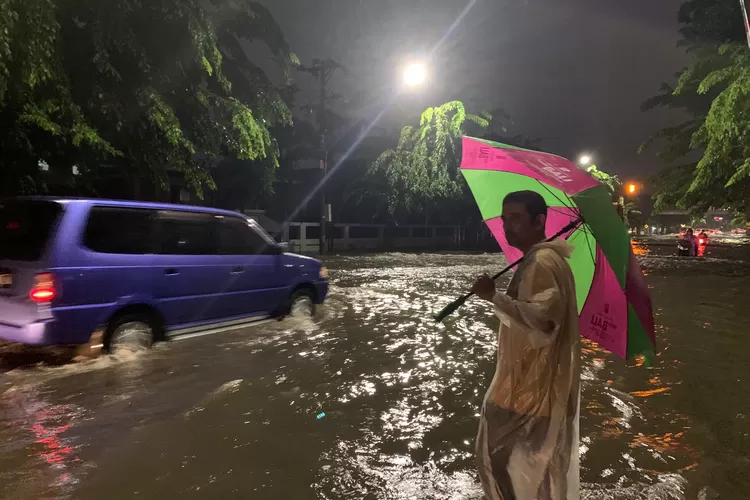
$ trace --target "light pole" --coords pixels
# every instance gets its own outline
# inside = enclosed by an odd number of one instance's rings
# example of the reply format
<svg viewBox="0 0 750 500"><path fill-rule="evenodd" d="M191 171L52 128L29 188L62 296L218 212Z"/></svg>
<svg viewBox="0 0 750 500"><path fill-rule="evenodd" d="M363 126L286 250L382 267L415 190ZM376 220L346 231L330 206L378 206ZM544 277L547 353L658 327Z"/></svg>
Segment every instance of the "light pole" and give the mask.
<svg viewBox="0 0 750 500"><path fill-rule="evenodd" d="M328 246L327 233L332 236L332 232L326 230L331 221L331 207L326 201L325 185L329 172L329 154L333 146L328 145L327 130L325 119L326 103L330 99L325 88L331 75L336 69L343 69L339 64L332 60L323 60L315 59L311 67L300 67L300 70L307 72L318 78L320 89L320 101L317 111L317 118L320 135L320 167L322 178L305 199L302 205L308 202L318 190L321 194L321 219L319 237L319 251L322 256L326 253ZM386 105L368 125L344 155L344 158L348 157L369 132L380 120L393 103L404 90L403 86L410 88L420 87L427 80L427 73L426 64L419 62L412 62L403 67L402 82L402 88L398 89ZM336 170L344 160L340 158L331 170ZM337 146L341 139L333 144ZM365 120L360 120L359 124Z"/></svg>
<svg viewBox="0 0 750 500"><path fill-rule="evenodd" d="M298 69L309 73L318 79L319 89L319 103L317 109L317 122L320 141L319 145L320 155L320 169L322 174L321 193L321 212L319 232L319 251L322 256L326 253L326 231L330 218L330 207L326 201L326 197L324 181L327 176L328 167L327 160L327 129L328 125L325 120L327 103L331 96L328 95L327 88L328 82L335 71L343 68L340 64L331 59L322 60L314 58L312 66L308 67L302 66Z"/></svg>
<svg viewBox="0 0 750 500"><path fill-rule="evenodd" d="M420 61L411 61L403 67L401 78L401 88L397 90L396 94L392 101L380 112L365 130L364 134L377 123L396 98L406 91L416 89L424 86L428 78L428 74L427 65ZM330 150L339 144L348 134L348 132L332 146L326 148L323 162L327 173L328 156ZM328 212L327 217L330 223L330 214L331 208L328 204L326 208ZM321 237L321 253L323 253L323 243ZM361 124L364 120L360 120L355 126ZM358 141L364 139L364 135L361 135ZM345 156L356 146L353 146Z"/></svg>

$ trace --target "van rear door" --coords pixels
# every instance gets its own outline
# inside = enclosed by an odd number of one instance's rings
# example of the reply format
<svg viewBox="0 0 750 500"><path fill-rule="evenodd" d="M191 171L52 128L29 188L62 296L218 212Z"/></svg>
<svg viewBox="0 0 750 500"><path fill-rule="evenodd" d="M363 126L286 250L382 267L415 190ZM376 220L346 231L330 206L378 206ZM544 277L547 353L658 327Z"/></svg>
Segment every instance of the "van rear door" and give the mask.
<svg viewBox="0 0 750 500"><path fill-rule="evenodd" d="M0 202L0 322L19 327L52 316L49 308L39 307L31 299L30 295L38 281L38 276L45 276L47 265L47 253L57 225L63 211L62 205L56 202L43 200L9 199ZM41 300L44 304L55 298L53 294L48 296L49 300Z"/></svg>

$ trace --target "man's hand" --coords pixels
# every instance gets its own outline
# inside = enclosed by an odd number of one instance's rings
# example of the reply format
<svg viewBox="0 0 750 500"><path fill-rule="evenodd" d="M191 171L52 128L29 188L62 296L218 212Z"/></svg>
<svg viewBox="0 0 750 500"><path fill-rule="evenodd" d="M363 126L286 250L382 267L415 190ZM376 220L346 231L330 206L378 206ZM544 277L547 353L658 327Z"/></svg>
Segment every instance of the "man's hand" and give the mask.
<svg viewBox="0 0 750 500"><path fill-rule="evenodd" d="M482 299L488 301L492 301L496 293L496 286L494 280L486 274L484 274L477 279L471 290L473 293Z"/></svg>

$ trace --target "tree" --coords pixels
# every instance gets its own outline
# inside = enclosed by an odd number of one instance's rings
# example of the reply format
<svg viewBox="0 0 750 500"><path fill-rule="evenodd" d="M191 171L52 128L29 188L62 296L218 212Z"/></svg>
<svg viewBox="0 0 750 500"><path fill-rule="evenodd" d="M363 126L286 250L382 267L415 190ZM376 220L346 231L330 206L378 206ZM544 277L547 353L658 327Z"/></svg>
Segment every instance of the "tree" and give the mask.
<svg viewBox="0 0 750 500"><path fill-rule="evenodd" d="M730 207L745 214L750 213L750 143L747 139L750 128L750 54L742 28L740 4L734 0L687 0L680 9L679 20L683 24L681 45L692 55L692 63L680 74L676 85L663 84L661 94L644 103L643 110L661 107L684 110L690 118L679 125L662 130L642 147L647 147L660 139L664 146L660 155L667 163L668 169L653 178L657 209L672 206L682 207L696 213L703 213L711 207L724 208ZM697 154L698 162L690 161L690 156Z"/></svg>
<svg viewBox="0 0 750 500"><path fill-rule="evenodd" d="M275 123L290 123L292 113L262 70L250 62L242 45L249 40L266 43L284 70L297 62L267 10L255 1L212 0L155 0L150 2L77 0L0 0L0 189L9 192L39 189L39 160L49 163L50 169L73 181L72 166L81 174L74 181L83 186L101 176L106 166L133 179L146 178L165 187L169 170L182 172L191 187L200 195L205 187L215 187L208 167L223 155L248 160L268 160L268 169L277 166L278 149L268 129Z"/></svg>
<svg viewBox="0 0 750 500"><path fill-rule="evenodd" d="M368 175L371 185L380 186L380 192L369 192L369 196L374 196L385 202L390 217L401 221L418 220L430 223L451 221L460 218L461 209L471 202L465 182L459 172L461 157L461 138L470 131L477 132L488 128L491 117L488 112L477 115L469 114L461 101L451 101L436 107L428 108L422 115L418 127L408 126L403 128L396 148L383 152L372 165Z"/></svg>
<svg viewBox="0 0 750 500"><path fill-rule="evenodd" d="M586 172L590 174L596 180L607 187L614 196L617 192L622 183L617 175L612 175L598 169L596 165L592 165L586 169Z"/></svg>
<svg viewBox="0 0 750 500"><path fill-rule="evenodd" d="M632 228L639 229L645 221L644 214L633 199L626 201L622 193L622 182L617 175L609 174L597 168L596 165L592 165L585 170L599 182L607 187L612 195L613 202L622 207L622 215L623 221L627 227Z"/></svg>
<svg viewBox="0 0 750 500"><path fill-rule="evenodd" d="M640 235L640 227L644 224L645 220L644 214L633 200L627 200L623 206L623 221L627 228L636 229Z"/></svg>

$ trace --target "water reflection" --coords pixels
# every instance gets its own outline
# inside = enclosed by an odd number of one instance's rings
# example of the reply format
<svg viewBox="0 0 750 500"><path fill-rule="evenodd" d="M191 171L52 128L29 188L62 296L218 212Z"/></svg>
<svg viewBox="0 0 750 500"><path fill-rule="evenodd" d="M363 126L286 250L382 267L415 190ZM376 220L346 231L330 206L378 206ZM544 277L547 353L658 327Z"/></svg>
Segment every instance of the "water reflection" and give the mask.
<svg viewBox="0 0 750 500"><path fill-rule="evenodd" d="M71 404L53 404L48 402L35 389L27 388L10 388L0 395L0 416L11 432L4 440L1 476L12 477L13 481L0 481L0 492L4 498L41 498L65 496L71 493L80 480L81 470L79 466L80 460L76 452L78 444L70 434L71 427L81 420L85 413L82 408ZM11 456L15 450L22 450L28 458L28 463L20 463ZM18 477L24 478L19 484Z"/></svg>
<svg viewBox="0 0 750 500"><path fill-rule="evenodd" d="M631 244L633 252L636 256L641 256L650 255L651 251L650 247L641 241L633 241Z"/></svg>
<svg viewBox="0 0 750 500"><path fill-rule="evenodd" d="M477 300L439 326L429 316L468 287L476 274L504 267L502 256L428 255L387 255L329 259L333 286L325 313L321 318L268 325L256 330L174 343L135 361L99 361L82 367L16 370L5 376L44 391L43 407L55 409L37 436L35 417L22 421L2 417L0 436L5 443L1 467L7 495L19 491L33 474L49 489L56 483L42 472L63 465L77 486L57 495L84 500L104 498L116 491L124 497L296 499L479 499L472 454L480 403L494 371L496 318ZM694 498L714 491L729 499L750 488L750 479L743 476L750 459L746 415L750 415L750 390L746 380L748 314L741 301L750 284L748 269L716 259L685 261L645 250L639 254L649 273L655 301L660 352L653 368L629 365L585 340L581 426L581 469L584 499Z"/></svg>

